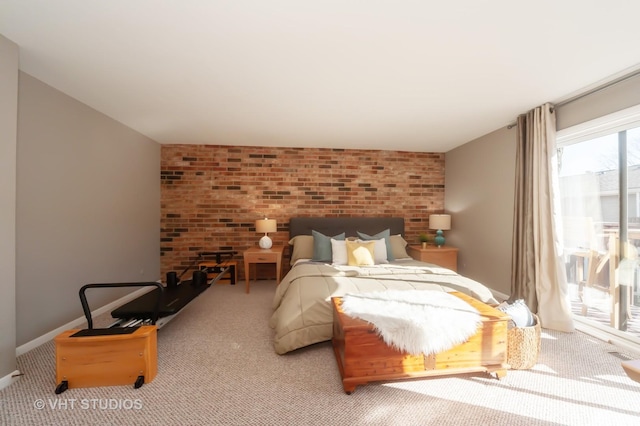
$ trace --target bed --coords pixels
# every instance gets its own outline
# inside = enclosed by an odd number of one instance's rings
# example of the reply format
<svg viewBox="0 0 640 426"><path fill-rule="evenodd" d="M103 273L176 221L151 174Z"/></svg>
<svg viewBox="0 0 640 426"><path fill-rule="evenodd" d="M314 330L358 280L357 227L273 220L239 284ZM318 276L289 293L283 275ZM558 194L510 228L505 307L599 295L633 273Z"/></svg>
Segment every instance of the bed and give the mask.
<svg viewBox="0 0 640 426"><path fill-rule="evenodd" d="M403 218L318 218L303 217L290 219L291 269L278 285L273 301L273 313L268 324L274 329L274 348L277 354L284 354L309 345L331 340L333 333L333 315L331 298L343 296L349 293L359 293L392 289L408 290L413 289L463 293L488 304L498 304L489 288L478 282L462 276L448 269L411 259L406 252ZM358 245L359 252L364 246L375 261L371 264L351 266L344 260L340 241L351 246ZM332 248L327 255L326 248L328 243ZM350 255L357 250L349 250Z"/></svg>

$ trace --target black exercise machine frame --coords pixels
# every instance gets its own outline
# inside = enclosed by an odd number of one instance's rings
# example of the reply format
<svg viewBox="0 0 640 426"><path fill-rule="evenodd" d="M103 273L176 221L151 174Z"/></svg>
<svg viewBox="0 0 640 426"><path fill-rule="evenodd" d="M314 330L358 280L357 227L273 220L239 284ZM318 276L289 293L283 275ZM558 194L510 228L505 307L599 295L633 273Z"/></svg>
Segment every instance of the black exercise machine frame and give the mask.
<svg viewBox="0 0 640 426"><path fill-rule="evenodd" d="M132 283L101 283L87 284L81 287L79 294L84 314L87 320L87 325L89 330L93 329L93 323L92 316L85 293L88 288L108 288L131 287L143 287L147 286L151 287L155 287L159 289L158 297L157 297L151 317L151 325L155 325L158 319L159 315L160 306L164 289L161 283L155 282L136 282Z"/></svg>
<svg viewBox="0 0 640 426"><path fill-rule="evenodd" d="M216 262L215 266L199 268L206 273L213 273L219 274L209 283L212 284L219 280L230 268L230 265L225 268L220 266L223 262L223 257L228 257L225 262L232 259L237 253L237 251L229 250L224 251L204 252L199 252L196 259L188 266L186 267L178 277L178 281L190 269L194 267L197 263L205 261L207 256L215 256ZM230 281L231 285L235 285L235 281L232 277Z"/></svg>
<svg viewBox="0 0 640 426"><path fill-rule="evenodd" d="M229 269L228 265L226 268L219 265L223 262L223 257L229 257L230 260L238 252L231 250L224 251L200 252L195 260L182 271L174 284L165 286L158 282L102 283L85 284L79 291L79 295L84 314L87 321L87 330L95 330L97 331L80 333L78 337L90 334L112 334L105 329L93 329L93 321L86 295L86 290L92 288L144 287L156 287L158 292L154 302L144 314L144 318L147 324L155 325L160 317L167 315L161 311L164 296L171 292L173 288L190 283L196 287L191 295L190 301L211 285L218 281ZM206 256L215 256L217 265L210 267L194 271L194 280L181 282L181 278L199 262L203 261ZM202 273L206 274L211 273L217 273L216 277L206 283L206 275L204 276L205 286L203 287L203 282L197 279L203 279ZM144 298L150 299L153 291L137 297L132 302ZM110 328L118 327L121 324L115 323ZM184 307L185 303L180 308Z"/></svg>
<svg viewBox="0 0 640 426"><path fill-rule="evenodd" d="M224 251L200 252L190 265L185 268L179 275L172 271L167 273L167 284L163 289L162 298L157 319L167 320L158 324L158 328L160 328L203 291L222 278L223 275L229 271L229 266L224 267L220 264L231 258L238 252L230 250ZM121 322L126 321L149 320L151 313L151 303L153 303L153 296L149 292L123 305L111 312L112 317L117 319ZM216 256L216 265L212 267L193 270L193 279L182 281L182 277L199 262L205 261L208 256ZM208 273L217 273L215 277L207 282ZM113 326L119 326L117 321Z"/></svg>

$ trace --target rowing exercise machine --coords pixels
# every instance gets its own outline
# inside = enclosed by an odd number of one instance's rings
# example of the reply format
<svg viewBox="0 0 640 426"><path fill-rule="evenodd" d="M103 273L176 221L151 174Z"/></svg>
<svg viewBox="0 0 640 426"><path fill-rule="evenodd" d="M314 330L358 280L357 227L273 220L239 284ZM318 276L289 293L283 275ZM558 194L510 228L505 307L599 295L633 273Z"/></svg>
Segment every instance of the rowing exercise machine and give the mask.
<svg viewBox="0 0 640 426"><path fill-rule="evenodd" d="M56 380L58 384L54 393L60 394L69 388L120 385L133 382L136 389L146 382L152 382L157 372L157 328L155 324L158 317L163 286L155 282L142 282L140 283L105 283L84 285L80 290L80 297L88 328L80 330L74 329L63 332L54 339L56 347ZM127 287L142 287L144 286L155 286L157 290L149 325L143 325L142 322L125 327L93 328L93 321L86 297L85 291L90 288Z"/></svg>
<svg viewBox="0 0 640 426"><path fill-rule="evenodd" d="M152 382L157 372L157 330L177 314L182 308L228 272L229 268L213 266L210 271L194 270L192 279L180 283L180 278L203 257L215 254L218 265L222 263L222 257L227 256L232 257L236 252L232 251L200 253L197 259L178 276L174 272L167 273L167 287L156 282L87 284L80 289L79 293L88 328L83 330L67 330L55 338L56 348L56 379L58 384L54 393L59 394L71 387L85 387L119 385L134 382L134 388L140 388L145 382ZM151 286L156 288L111 312L112 317L118 320L106 328L95 329L85 293L89 288L122 287L135 287ZM215 271L217 275L207 283L207 274Z"/></svg>

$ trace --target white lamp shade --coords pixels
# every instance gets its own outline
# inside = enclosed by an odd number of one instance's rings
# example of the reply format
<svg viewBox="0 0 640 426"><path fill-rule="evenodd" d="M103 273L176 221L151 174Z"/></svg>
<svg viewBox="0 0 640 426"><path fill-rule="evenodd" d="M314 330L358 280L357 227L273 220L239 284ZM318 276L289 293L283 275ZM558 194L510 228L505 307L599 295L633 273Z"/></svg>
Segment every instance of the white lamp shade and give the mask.
<svg viewBox="0 0 640 426"><path fill-rule="evenodd" d="M265 219L256 220L255 225L257 234L258 233L263 233L265 234L269 232L276 232L277 228L277 223L275 219L269 219L265 218Z"/></svg>
<svg viewBox="0 0 640 426"><path fill-rule="evenodd" d="M429 229L436 230L451 230L451 216L447 214L434 214L429 216Z"/></svg>

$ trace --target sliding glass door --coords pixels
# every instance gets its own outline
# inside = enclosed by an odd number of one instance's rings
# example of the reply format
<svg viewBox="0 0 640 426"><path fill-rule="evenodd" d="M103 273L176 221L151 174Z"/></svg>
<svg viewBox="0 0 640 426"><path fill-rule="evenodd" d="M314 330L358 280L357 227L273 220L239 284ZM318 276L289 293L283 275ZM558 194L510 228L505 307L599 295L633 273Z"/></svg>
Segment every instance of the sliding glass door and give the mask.
<svg viewBox="0 0 640 426"><path fill-rule="evenodd" d="M640 124L628 122L626 126L618 124L608 131L601 125L595 126L593 132L583 131L572 134L566 132L558 137L559 182L561 203L564 256L572 308L577 317L640 337L640 263L637 258L640 245Z"/></svg>

